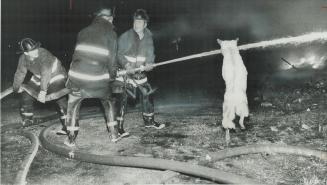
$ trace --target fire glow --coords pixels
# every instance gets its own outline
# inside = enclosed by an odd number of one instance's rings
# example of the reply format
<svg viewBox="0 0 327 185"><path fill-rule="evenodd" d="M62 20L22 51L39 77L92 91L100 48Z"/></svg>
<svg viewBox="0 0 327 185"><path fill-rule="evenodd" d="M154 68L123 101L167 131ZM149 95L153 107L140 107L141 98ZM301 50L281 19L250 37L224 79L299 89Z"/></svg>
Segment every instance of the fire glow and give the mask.
<svg viewBox="0 0 327 185"><path fill-rule="evenodd" d="M296 67L297 68L305 68L310 67L313 69L320 69L324 67L325 66L326 56L319 56L312 54L307 54L306 56L299 58L299 57L297 58L293 56L294 57L289 57L290 59L290 63ZM292 68L293 67L285 63L283 63L282 62L281 67L283 70L287 70Z"/></svg>

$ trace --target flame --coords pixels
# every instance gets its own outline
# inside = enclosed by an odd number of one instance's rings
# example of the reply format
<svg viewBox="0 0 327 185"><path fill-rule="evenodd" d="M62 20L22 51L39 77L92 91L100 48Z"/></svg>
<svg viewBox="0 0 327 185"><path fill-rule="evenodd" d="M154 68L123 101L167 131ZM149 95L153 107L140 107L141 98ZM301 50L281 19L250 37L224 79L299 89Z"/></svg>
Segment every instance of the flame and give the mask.
<svg viewBox="0 0 327 185"><path fill-rule="evenodd" d="M318 57L314 55L313 55L303 58L303 61L302 66L300 64L299 67L300 67L306 66L310 66L314 69L318 69L323 67L324 65L324 57Z"/></svg>
<svg viewBox="0 0 327 185"><path fill-rule="evenodd" d="M289 56L289 59L292 64L296 67L299 68L310 67L314 69L320 69L324 67L326 62L326 56L318 56L312 53L308 53L303 57L300 58L293 55L294 56ZM293 68L291 66L285 63L282 63L280 67L281 69L286 70Z"/></svg>
<svg viewBox="0 0 327 185"><path fill-rule="evenodd" d="M280 67L282 68L280 69L287 70L293 68L289 65L284 63L282 63Z"/></svg>

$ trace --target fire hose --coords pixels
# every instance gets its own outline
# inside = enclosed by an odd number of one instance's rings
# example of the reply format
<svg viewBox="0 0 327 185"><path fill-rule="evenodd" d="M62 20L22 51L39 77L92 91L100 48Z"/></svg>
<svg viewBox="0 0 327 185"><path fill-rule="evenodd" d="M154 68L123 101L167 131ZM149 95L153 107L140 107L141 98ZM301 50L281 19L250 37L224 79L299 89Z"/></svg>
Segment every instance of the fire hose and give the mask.
<svg viewBox="0 0 327 185"><path fill-rule="evenodd" d="M48 150L63 156L86 162L104 165L108 165L130 167L153 169L160 170L169 170L203 178L216 182L222 183L251 184L259 184L253 180L233 174L221 171L217 169L208 168L203 166L194 165L183 162L161 159L137 157L114 156L108 155L97 155L84 153L78 150L53 144L46 138L48 131L55 125L51 125L40 132L40 139L42 146ZM284 145L265 144L267 145L254 145L230 148L209 154L210 158L210 162L213 162L227 158L242 155L260 153L275 153L290 154L311 157L315 157L324 161L327 161L327 152L318 150L310 149L303 147Z"/></svg>
<svg viewBox="0 0 327 185"><path fill-rule="evenodd" d="M104 165L109 165L129 167L133 167L153 169L162 170L170 170L204 178L215 182L239 184L242 183L255 184L259 184L255 180L229 173L216 169L209 168L201 166L194 165L183 162L173 161L169 160L135 157L111 156L104 156L84 153L77 151L71 151L71 149L66 147L54 145L45 138L49 129L55 125L50 125L41 131L39 138L43 147L48 150L61 155L78 160L86 162ZM28 171L35 156L38 150L39 142L38 138L33 133L25 131L15 133L18 135L22 135L29 138L33 146L32 147L25 158L15 179L15 184L22 185L26 184L26 178ZM2 132L4 129L12 128L16 129L19 128L19 124L11 124L6 127L2 126Z"/></svg>
<svg viewBox="0 0 327 185"><path fill-rule="evenodd" d="M37 136L30 132L23 131L18 134L27 137L31 142L32 143L32 147L30 149L28 153L28 156L25 157L22 164L20 165L20 169L16 176L15 180L15 184L20 185L25 185L26 183L26 177L30 167L37 153L39 146L39 141Z"/></svg>
<svg viewBox="0 0 327 185"><path fill-rule="evenodd" d="M39 137L41 142L42 146L46 149L53 152L67 157L86 162L104 165L109 165L129 167L133 167L153 169L162 170L170 170L204 178L212 181L224 183L234 183L238 184L242 183L255 184L260 184L254 180L216 169L193 165L186 163L175 161L170 160L158 159L135 157L111 156L104 156L84 153L77 151L72 152L70 148L55 145L47 140L46 136L48 132L54 125L50 125L42 130ZM14 132L17 135L21 135L26 137L31 140L32 147L23 161L23 162L17 175L16 176L14 184L20 185L24 185L26 182L26 178L28 171L35 156L38 150L39 142L38 138L33 133L25 131ZM10 126L4 128L17 128L17 124L13 124Z"/></svg>
<svg viewBox="0 0 327 185"><path fill-rule="evenodd" d="M310 157L315 157L324 161L327 161L327 152L325 151L315 150L302 147L284 145L266 144L264 145L254 145L231 148L213 153L209 154L210 158L210 162L212 162L220 160L231 157L248 154L263 153L276 153L289 154L305 156Z"/></svg>
<svg viewBox="0 0 327 185"><path fill-rule="evenodd" d="M16 176L13 184L18 185L25 185L26 183L26 178L31 165L36 155L40 144L39 145L39 141L38 137L31 132L20 130L12 133L11 134L23 136L30 140L32 146L31 147L24 158L22 163L20 164L17 175Z"/></svg>
<svg viewBox="0 0 327 185"><path fill-rule="evenodd" d="M47 132L55 125L50 125L41 131L40 136L40 140L43 147L48 150L61 155L81 161L104 165L108 165L133 167L154 169L163 170L169 170L200 177L217 182L224 183L249 183L253 184L258 183L253 180L218 170L189 164L181 162L169 160L135 157L110 156L106 155L106 156L82 153L77 150L75 151L70 148L55 145L46 139ZM258 153L275 153L292 154L310 157L316 157L327 162L327 152L323 151L309 149L307 148L284 145L265 144L267 145L254 145L231 148L208 154L210 157L210 162L213 162L227 158L242 155ZM15 184L25 184L26 175L35 156L39 145L37 137L34 134L24 131L16 133L30 139L33 146L28 153L23 162L15 180Z"/></svg>
<svg viewBox="0 0 327 185"><path fill-rule="evenodd" d="M188 163L170 160L139 157L112 156L110 155L100 155L84 153L78 150L73 150L70 148L63 146L56 145L47 140L46 136L49 131L55 125L50 125L41 131L40 136L40 140L43 147L48 150L55 153L66 157L75 159L81 161L98 164L105 165L115 166L132 167L152 169L161 170L169 170L186 174L204 178L215 182L233 184L263 184L251 179L237 175L219 170L197 165L193 165Z"/></svg>

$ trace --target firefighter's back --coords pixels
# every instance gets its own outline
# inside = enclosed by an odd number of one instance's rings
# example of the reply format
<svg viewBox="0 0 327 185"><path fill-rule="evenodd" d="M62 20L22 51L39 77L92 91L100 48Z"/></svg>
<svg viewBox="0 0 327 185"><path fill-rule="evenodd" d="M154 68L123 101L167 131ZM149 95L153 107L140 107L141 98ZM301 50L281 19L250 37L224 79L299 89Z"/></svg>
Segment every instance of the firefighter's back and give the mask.
<svg viewBox="0 0 327 185"><path fill-rule="evenodd" d="M69 73L69 81L68 86L73 88L80 89L90 96L102 96L101 94L105 95L109 89L109 85L108 87L110 76L109 72L114 61L112 56L116 50L113 46L117 41L117 36L113 29L113 25L100 18L96 18L93 23L79 32L75 49L72 62Z"/></svg>

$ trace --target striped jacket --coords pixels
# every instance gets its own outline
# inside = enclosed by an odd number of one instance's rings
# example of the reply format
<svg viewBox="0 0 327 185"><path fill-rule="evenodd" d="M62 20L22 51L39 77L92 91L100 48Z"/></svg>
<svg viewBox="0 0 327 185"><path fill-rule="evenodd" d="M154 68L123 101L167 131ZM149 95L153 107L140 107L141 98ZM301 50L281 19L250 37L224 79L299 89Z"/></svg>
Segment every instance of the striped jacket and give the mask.
<svg viewBox="0 0 327 185"><path fill-rule="evenodd" d="M144 31L144 37L140 40L136 32L132 29L129 30L124 33L119 37L118 44L118 59L119 67L124 69L126 64L129 63L132 67L133 68L137 68L141 66L142 65L155 63L154 62L155 57L154 52L154 48L152 34L149 29L146 28Z"/></svg>
<svg viewBox="0 0 327 185"><path fill-rule="evenodd" d="M115 74L115 67L117 47L117 35L112 24L100 17L96 17L90 25L79 32L75 49L69 73L67 87L72 89L75 91L82 91L83 96L94 97L100 97L105 96L108 92L110 79L113 79Z"/></svg>
<svg viewBox="0 0 327 185"><path fill-rule="evenodd" d="M22 84L25 78L27 71L30 71L33 75L29 82L31 84L37 85L36 91L46 91L47 93L49 87L54 83L60 81L63 85L67 79L67 75L66 71L62 65L60 60L59 60L47 50L43 48L39 48L39 56L32 61L29 57L24 54L20 56L17 69L14 77L13 88L17 91Z"/></svg>

